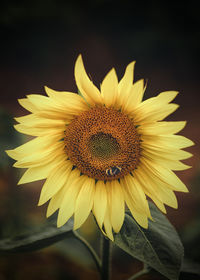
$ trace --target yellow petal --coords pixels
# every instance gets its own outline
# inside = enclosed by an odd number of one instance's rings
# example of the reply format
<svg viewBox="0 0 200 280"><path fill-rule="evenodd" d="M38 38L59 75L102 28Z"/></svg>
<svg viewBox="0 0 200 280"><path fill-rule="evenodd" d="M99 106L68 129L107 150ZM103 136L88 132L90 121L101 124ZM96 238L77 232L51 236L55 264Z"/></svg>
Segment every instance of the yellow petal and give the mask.
<svg viewBox="0 0 200 280"><path fill-rule="evenodd" d="M101 92L103 100L104 103L106 107L113 107L115 103L117 97L118 87L118 81L116 73L114 69L114 67L106 76L103 81L101 85Z"/></svg>
<svg viewBox="0 0 200 280"><path fill-rule="evenodd" d="M65 189L63 186L50 200L48 206L46 215L47 219L49 217L59 209L62 201L63 200L63 196L65 191Z"/></svg>
<svg viewBox="0 0 200 280"><path fill-rule="evenodd" d="M27 169L23 175L18 183L18 185L27 183L44 179L48 176L50 172L52 167L51 164L45 164L45 165L37 167Z"/></svg>
<svg viewBox="0 0 200 280"><path fill-rule="evenodd" d="M38 109L26 98L22 98L24 99L18 99L19 104L27 110L33 113L38 111Z"/></svg>
<svg viewBox="0 0 200 280"><path fill-rule="evenodd" d="M53 110L55 111L49 110L41 110L33 114L39 118L47 119L48 122L48 119L59 120L64 120L65 124L69 124L74 117L77 113L77 111L76 110L76 114L66 110L65 111L59 110L60 111Z"/></svg>
<svg viewBox="0 0 200 280"><path fill-rule="evenodd" d="M159 210L165 214L167 213L166 209L163 203L164 202L162 202L154 197L151 197L150 195L150 197L158 208Z"/></svg>
<svg viewBox="0 0 200 280"><path fill-rule="evenodd" d="M161 93L155 98L158 98L156 99L160 101L158 102L162 102L164 105L164 103L168 103L172 101L177 95L179 92L177 91L166 91Z"/></svg>
<svg viewBox="0 0 200 280"><path fill-rule="evenodd" d="M64 131L66 123L65 120L61 119L48 119L40 117L39 117L35 114L29 114L31 115L22 116L24 117L19 117L15 118L16 121L28 127L32 127L43 128L43 129L48 128L53 128L62 127Z"/></svg>
<svg viewBox="0 0 200 280"><path fill-rule="evenodd" d="M129 98L131 88L132 88L134 76L134 71L135 61L133 61L127 66L123 77L120 81L118 87L118 101L123 108L127 101L128 96Z"/></svg>
<svg viewBox="0 0 200 280"><path fill-rule="evenodd" d="M14 127L18 132L29 135L33 136L37 136L54 135L58 135L62 136L64 131L63 128L63 126L51 128L44 129L43 127L29 127L25 125L21 124L16 124L18 125L14 125ZM61 136L60 139L62 138Z"/></svg>
<svg viewBox="0 0 200 280"><path fill-rule="evenodd" d="M138 212L144 213L147 216L151 217L148 204L144 191L139 183L139 181L129 174L120 180L120 181L123 185L124 188L129 195L132 199L134 204L138 210Z"/></svg>
<svg viewBox="0 0 200 280"><path fill-rule="evenodd" d="M133 217L139 225L143 227L144 228L148 228L148 220L147 216L143 213L138 212L133 201L126 191L124 194L125 196L125 200L127 205L130 210Z"/></svg>
<svg viewBox="0 0 200 280"><path fill-rule="evenodd" d="M50 146L52 146L60 140L62 138L58 135L53 135L55 136L46 136L34 138L34 139L27 142L12 150L8 150L6 151L9 156L16 160L19 160L25 157L30 155L30 150L32 154L35 153L41 153L49 149Z"/></svg>
<svg viewBox="0 0 200 280"><path fill-rule="evenodd" d="M171 207L176 208L177 208L177 201L175 196L173 192L165 183L158 179L151 173L145 172L145 168L143 166L139 168L135 174L135 176L141 183L146 194L149 195L159 208L163 208L162 210L166 211L164 207L159 201L166 204Z"/></svg>
<svg viewBox="0 0 200 280"><path fill-rule="evenodd" d="M142 124L156 121L160 121L167 117L169 115L173 113L179 106L180 105L174 104L167 104L165 105L159 106L153 105L141 108L136 108L132 114L131 115L131 116L137 124L138 123Z"/></svg>
<svg viewBox="0 0 200 280"><path fill-rule="evenodd" d="M55 110L62 109L57 106L56 106L55 102L53 102L50 98L43 95L37 94L29 94L31 95L27 95L27 98L31 103L32 104L38 109L36 110Z"/></svg>
<svg viewBox="0 0 200 280"><path fill-rule="evenodd" d="M148 173L152 175L150 176L160 180L162 182L166 184L172 189L176 191L184 192L188 192L188 190L184 183L174 174L174 172L161 166L160 165L148 160L149 159L143 158L141 156L141 163L143 164L143 168L145 168Z"/></svg>
<svg viewBox="0 0 200 280"><path fill-rule="evenodd" d="M165 121L161 121L163 122L158 122L147 124L142 125L139 127L138 128L138 133L144 135L167 135L177 133L182 130L185 126L186 125L186 121Z"/></svg>
<svg viewBox="0 0 200 280"><path fill-rule="evenodd" d="M68 99L68 96L73 97L71 96L76 95L75 93L63 91L57 91L50 88L46 86L44 86L45 91L48 96L53 99L57 101L58 100L60 100L62 102ZM64 98L64 100L61 99Z"/></svg>
<svg viewBox="0 0 200 280"><path fill-rule="evenodd" d="M142 102L137 108L137 110L143 108L145 110L151 109L151 106L155 106L156 108L160 108L165 105L166 105L174 99L178 93L177 91L166 91L168 92L163 92L158 95L159 96L153 97L152 97Z"/></svg>
<svg viewBox="0 0 200 280"><path fill-rule="evenodd" d="M22 157L12 166L19 168L28 168L40 166L49 162L50 162L57 157L63 154L64 152L64 147L62 142L58 142L48 148L41 151L39 151L36 153L31 154L31 153L27 156Z"/></svg>
<svg viewBox="0 0 200 280"><path fill-rule="evenodd" d="M125 101L123 105L122 110L125 113L130 114L134 112L133 110L141 103L144 93L146 87L144 87L144 80L142 79L133 84L130 90L129 96L128 97Z"/></svg>
<svg viewBox="0 0 200 280"><path fill-rule="evenodd" d="M61 91L56 91L51 89L46 86L45 85L45 90L49 97L60 105L64 106L67 113L68 114L72 114L76 115L78 110L78 112L88 110L88 105L80 95L74 93Z"/></svg>
<svg viewBox="0 0 200 280"><path fill-rule="evenodd" d="M162 166L168 168L172 170L177 170L175 171L181 170L185 170L191 168L191 167L183 163L178 160L173 160L173 157L169 156L171 155L169 154L168 153L166 157L166 153L151 151L147 149L148 150L142 150L141 155L142 155L147 158L147 159L152 160L155 162L157 162ZM174 157L174 154L173 155Z"/></svg>
<svg viewBox="0 0 200 280"><path fill-rule="evenodd" d="M64 185L65 191L63 194L63 197L62 202L60 206L57 223L58 228L59 227L65 224L72 215L74 214L76 202L78 195L84 183L85 179L84 177L79 175L73 182L70 186L68 182L67 183L65 187Z"/></svg>
<svg viewBox="0 0 200 280"><path fill-rule="evenodd" d="M144 101L131 113L131 117L133 117L135 122L139 122L143 123L153 121L158 121L163 119L170 114L176 110L179 106L176 104L167 104L179 93L177 92L164 92L155 97L153 97L148 99Z"/></svg>
<svg viewBox="0 0 200 280"><path fill-rule="evenodd" d="M178 149L182 149L194 145L194 142L187 138L183 136L179 135L141 135L141 139L144 143L160 147L172 147Z"/></svg>
<svg viewBox="0 0 200 280"><path fill-rule="evenodd" d="M93 212L96 218L98 224L101 229L102 227L105 215L107 204L107 194L105 185L103 181L99 180L98 180L96 184L95 194L94 197L94 201Z"/></svg>
<svg viewBox="0 0 200 280"><path fill-rule="evenodd" d="M50 175L47 179L42 188L38 205L41 205L48 201L51 197L55 195L64 185L65 184L70 173L72 168L72 164L70 160L60 163L62 164L57 165L55 169L52 171Z"/></svg>
<svg viewBox="0 0 200 280"><path fill-rule="evenodd" d="M95 189L95 180L91 178L87 177L87 178L83 184L83 185L80 191L76 200L76 203L74 217L74 230L75 230L81 226L85 221L88 217L90 213L93 206L94 197Z"/></svg>
<svg viewBox="0 0 200 280"><path fill-rule="evenodd" d="M110 206L110 211L111 223L114 230L117 234L119 232L121 228L124 221L125 209L124 201L124 197L122 189L120 184L117 180L113 180L109 182L106 182L106 186L110 199L110 203L109 208Z"/></svg>
<svg viewBox="0 0 200 280"><path fill-rule="evenodd" d="M7 150L5 151L9 157L10 157L16 160L20 159L19 153L17 153L15 149L11 150Z"/></svg>
<svg viewBox="0 0 200 280"><path fill-rule="evenodd" d="M27 183L35 181L44 179L48 177L52 169L55 168L56 165L60 163L59 162L64 160L64 156L62 154L62 157L56 159L56 162L54 159L53 161L48 163L40 166L27 169L23 175L18 183L18 185Z"/></svg>
<svg viewBox="0 0 200 280"><path fill-rule="evenodd" d="M82 57L83 56L79 55L76 61L75 66L75 78L77 86L79 90L83 96L90 105L94 106L97 104L102 105L102 98L99 91L96 86L92 83L87 74L85 70L83 62Z"/></svg>
<svg viewBox="0 0 200 280"><path fill-rule="evenodd" d="M134 171L134 176L136 181L137 180L140 184L145 194L152 198L155 197L156 199L161 201L161 199L157 190L157 186L153 181L153 180L143 166L142 164L138 169ZM148 185L147 183L148 181Z"/></svg>
<svg viewBox="0 0 200 280"><path fill-rule="evenodd" d="M178 93L179 92L173 91L169 91L167 92L163 92L158 95L159 96L153 97L152 97L142 102L137 108L137 110L142 108L146 110L151 109L151 106L155 106L156 108L161 107L168 104L171 101L175 98Z"/></svg>
<svg viewBox="0 0 200 280"><path fill-rule="evenodd" d="M51 199L48 206L47 213L47 217L51 216L56 210L60 208L62 201L63 201L64 195L69 186L73 186L74 182L76 182L78 178L79 180L80 174L80 172L77 168L73 170L72 169L71 173L70 173L66 183ZM76 189L76 186L75 187Z"/></svg>
<svg viewBox="0 0 200 280"><path fill-rule="evenodd" d="M158 186L162 201L167 205L171 207L176 209L178 208L178 204L177 199L174 193L171 189L168 188L163 186L164 185L159 184Z"/></svg>
<svg viewBox="0 0 200 280"><path fill-rule="evenodd" d="M141 146L143 150L143 154L148 153L152 155L153 157L153 155L157 156L157 155L163 158L171 160L183 160L191 157L192 155L192 154L186 151L181 150L173 147L159 146L153 144L147 144L143 142L141 145Z"/></svg>
<svg viewBox="0 0 200 280"><path fill-rule="evenodd" d="M85 104L84 101L80 101L81 99L78 95L71 93L71 95L67 97L72 100L70 102L72 106L66 105L66 102L63 100L59 98L54 98L56 99L51 98L41 95L37 94L33 94L27 95L27 99L37 108L37 111L35 113L36 115L41 111L51 112L53 115L57 114L58 118L56 119L59 119L59 116L66 116L66 118L69 114L73 114L72 115L77 113L77 111L75 108L77 108L77 104L76 105L74 109L74 102L75 103L78 103L80 106L80 110L84 109L86 108L86 104L85 107L83 104ZM82 104L83 106L83 108L82 109Z"/></svg>
<svg viewBox="0 0 200 280"><path fill-rule="evenodd" d="M173 135L166 137L166 141L168 141L168 144L174 146L175 146L181 149L189 147L194 145L195 143L191 140L183 136L179 135Z"/></svg>
<svg viewBox="0 0 200 280"><path fill-rule="evenodd" d="M112 241L114 241L114 239L113 235L111 222L110 217L109 205L107 205L107 207L104 219L104 224L105 232L108 238Z"/></svg>
<svg viewBox="0 0 200 280"><path fill-rule="evenodd" d="M123 77L120 81L118 86L119 90L120 93L125 92L129 92L132 86L134 78L134 69L136 61L134 61L130 63L129 62L128 66L127 66Z"/></svg>

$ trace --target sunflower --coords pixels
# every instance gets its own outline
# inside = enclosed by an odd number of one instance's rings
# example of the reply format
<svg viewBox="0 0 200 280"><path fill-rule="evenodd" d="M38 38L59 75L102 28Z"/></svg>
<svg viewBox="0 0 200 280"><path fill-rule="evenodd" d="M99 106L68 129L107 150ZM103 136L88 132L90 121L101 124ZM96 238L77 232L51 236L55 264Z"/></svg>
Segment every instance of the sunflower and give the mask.
<svg viewBox="0 0 200 280"><path fill-rule="evenodd" d="M27 169L18 184L23 184L39 180L46 179L42 188L38 205L42 205L48 201L47 218L58 210L57 226L61 227L74 215L74 230L78 229L87 219L91 210L102 232L113 241L113 231L118 233L123 225L126 205L138 224L144 228L148 228L148 220L151 216L148 203L149 197L162 212L166 214L166 205L177 209L177 201L174 191L188 192L186 187L173 171L184 170L190 167L180 161L188 158L192 155L182 149L193 145L192 141L182 136L176 134L183 129L186 123L185 121L163 121L163 119L176 110L179 106L170 102L177 96L178 92L174 91L161 92L158 96L142 101L145 89L144 81L142 79L133 83L134 61L128 65L122 78L119 82L114 68L106 75L99 90L89 78L85 70L81 54L75 62L75 78L78 89L78 94L70 92L58 91L45 87L47 96L32 94L23 99L19 99L19 103L31 113L14 119L19 123L15 127L17 131L35 137L34 139L12 150L7 151L8 155L16 160L14 167Z"/></svg>

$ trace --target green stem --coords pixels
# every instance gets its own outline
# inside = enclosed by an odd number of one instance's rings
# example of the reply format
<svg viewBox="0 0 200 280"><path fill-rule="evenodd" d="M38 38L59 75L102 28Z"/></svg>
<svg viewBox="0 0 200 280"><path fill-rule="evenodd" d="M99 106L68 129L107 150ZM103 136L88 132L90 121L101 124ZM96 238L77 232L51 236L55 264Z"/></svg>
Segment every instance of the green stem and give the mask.
<svg viewBox="0 0 200 280"><path fill-rule="evenodd" d="M74 236L85 246L91 255L93 259L100 274L101 274L101 262L98 256L90 244L80 235L79 235L77 231L73 231Z"/></svg>
<svg viewBox="0 0 200 280"><path fill-rule="evenodd" d="M150 269L149 271L149 268L144 267L143 269L129 278L126 280L133 280L137 279L141 276L146 274L149 273Z"/></svg>
<svg viewBox="0 0 200 280"><path fill-rule="evenodd" d="M102 258L101 275L101 279L104 280L109 280L110 278L111 268L110 264L111 250L111 243L109 239L106 239L102 234Z"/></svg>

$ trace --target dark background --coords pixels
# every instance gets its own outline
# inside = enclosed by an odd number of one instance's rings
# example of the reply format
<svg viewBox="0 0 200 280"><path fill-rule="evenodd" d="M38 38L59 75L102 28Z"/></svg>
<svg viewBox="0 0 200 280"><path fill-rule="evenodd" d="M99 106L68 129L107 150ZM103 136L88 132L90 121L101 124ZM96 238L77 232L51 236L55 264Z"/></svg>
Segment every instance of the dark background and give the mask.
<svg viewBox="0 0 200 280"><path fill-rule="evenodd" d="M199 216L199 204L200 200L199 189L199 140L200 136L199 125L200 116L199 111L200 90L199 79L199 59L200 43L199 8L198 3L194 1L169 4L165 1L150 1L146 2L132 1L106 1L102 0L82 1L30 0L32 1L2 1L0 11L0 102L1 123L0 130L2 155L0 176L1 212L0 218L2 222L1 235L31 223L39 223L45 219L45 207L36 207L41 185L17 189L16 184L20 174L10 167L11 163L2 150L8 148L15 148L23 139L11 129L13 116L20 116L26 113L17 102L17 98L23 98L26 94L37 93L44 94L44 85L59 90L76 91L76 87L73 74L75 61L78 54L82 53L85 65L95 84L99 86L106 73L114 66L120 79L127 64L133 60L137 60L135 76L136 80L144 77L148 82L145 98L156 95L165 90L177 90L181 92L175 101L180 105L180 109L168 118L174 120L187 120L188 124L181 134L195 141L196 145L188 149L195 156L185 162L192 165L192 169L178 174L190 190L190 194L177 194L179 203L179 210L168 209L168 217L178 230L185 241L186 254L198 262L200 258L194 245L200 242L197 237L200 233ZM71 273L68 279L79 279L77 268L72 269L74 262L70 263L70 258L63 258L62 253L53 250L29 255L23 255L18 258L14 256L4 259L0 268L0 280L8 279L64 279L67 271ZM121 269L119 264L113 269L119 269L115 279L126 279L129 271L122 262ZM52 278L46 273L48 266L54 267ZM88 279L88 270L85 277L81 269L82 279ZM12 262L14 274L9 270ZM22 218L18 218L21 212ZM91 279L97 276L91 275Z"/></svg>
<svg viewBox="0 0 200 280"><path fill-rule="evenodd" d="M43 92L43 86L47 84L57 89L76 90L74 81L73 72L74 63L79 53L82 53L86 67L98 85L106 73L113 65L121 77L126 65L133 60L137 60L136 77L143 77L149 80L147 93L153 95L163 90L170 89L180 90L182 97L177 101L188 102L193 106L197 105L198 91L198 78L199 62L198 57L200 44L199 29L199 11L198 6L191 2L187 4L175 2L170 6L168 2L154 1L143 2L137 1L105 1L101 0L87 1L76 1L37 0L33 1L2 1L0 12L1 52L1 101L3 105L14 103L16 98L22 97L29 92Z"/></svg>

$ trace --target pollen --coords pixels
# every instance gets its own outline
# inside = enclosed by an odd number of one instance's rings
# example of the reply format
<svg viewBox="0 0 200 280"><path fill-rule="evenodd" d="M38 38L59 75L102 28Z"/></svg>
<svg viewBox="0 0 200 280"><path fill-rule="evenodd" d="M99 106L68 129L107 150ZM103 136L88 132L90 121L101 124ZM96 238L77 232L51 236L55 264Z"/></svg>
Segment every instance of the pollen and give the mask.
<svg viewBox="0 0 200 280"><path fill-rule="evenodd" d="M65 143L65 152L75 166L79 169L81 173L98 180L112 180L121 178L135 169L139 163L140 153L140 138L136 128L132 120L125 114L115 109L103 107L93 107L77 116L76 116L66 128L64 141ZM113 172L113 170L117 170L117 172Z"/></svg>

